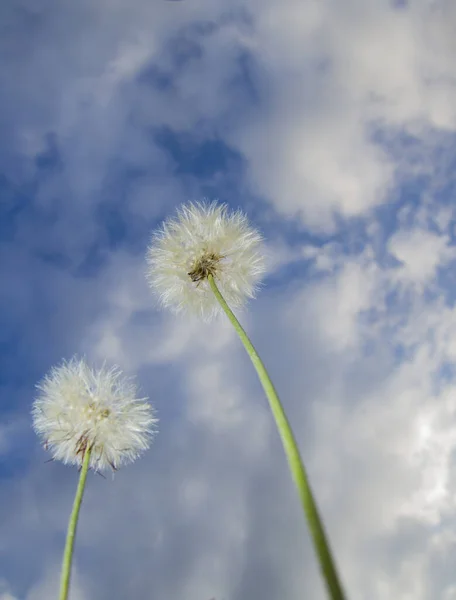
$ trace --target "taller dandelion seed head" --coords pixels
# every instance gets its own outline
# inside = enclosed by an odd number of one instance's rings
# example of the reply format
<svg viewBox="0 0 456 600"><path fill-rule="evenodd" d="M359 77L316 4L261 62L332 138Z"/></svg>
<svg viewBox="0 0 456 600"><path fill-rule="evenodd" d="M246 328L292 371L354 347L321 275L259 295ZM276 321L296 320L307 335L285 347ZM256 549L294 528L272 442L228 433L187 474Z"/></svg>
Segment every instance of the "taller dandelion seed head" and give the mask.
<svg viewBox="0 0 456 600"><path fill-rule="evenodd" d="M147 277L149 284L157 295L161 304L176 313L193 313L208 322L222 310L209 285L208 276L212 275L220 291L230 306L234 308L242 306L246 300L255 296L261 277L265 270L264 258L261 252L262 237L256 229L251 228L246 217L240 210L231 213L225 204L200 202L185 204L177 210L177 217L167 219L159 230L154 232L146 257L148 266Z"/></svg>
<svg viewBox="0 0 456 600"><path fill-rule="evenodd" d="M91 453L89 466L95 470L100 471L110 468L116 470L119 466L133 461L148 447L157 422L151 406L146 398L136 398L136 387L131 379L124 377L117 367L109 369L104 367L94 371L83 359L74 358L53 369L37 386L39 393L33 404L33 427L51 453L54 459L62 461L67 464L82 465L85 451L90 447Z"/></svg>

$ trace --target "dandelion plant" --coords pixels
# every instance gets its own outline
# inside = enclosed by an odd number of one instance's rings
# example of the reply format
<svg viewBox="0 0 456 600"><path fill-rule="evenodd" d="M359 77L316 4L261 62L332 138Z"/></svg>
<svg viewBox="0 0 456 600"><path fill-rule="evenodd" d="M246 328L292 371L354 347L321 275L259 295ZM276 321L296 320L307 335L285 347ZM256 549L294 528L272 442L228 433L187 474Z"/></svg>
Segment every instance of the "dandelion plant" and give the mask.
<svg viewBox="0 0 456 600"><path fill-rule="evenodd" d="M148 283L156 294L160 304L176 313L191 313L208 322L223 311L236 330L256 370L268 400L287 458L293 479L297 487L316 553L329 596L333 600L341 600L345 598L327 538L293 432L275 388L256 350L231 309L241 307L249 299L254 298L265 269L264 259L261 251L262 235L250 226L246 216L241 211L229 212L228 207L223 204L201 202L184 205L177 210L177 217L165 220L161 227L153 233L146 257Z"/></svg>
<svg viewBox="0 0 456 600"><path fill-rule="evenodd" d="M63 559L59 600L66 600L68 596L75 536L88 469L100 472L109 468L115 471L120 466L132 462L148 448L157 420L147 398L136 398L136 387L132 380L123 376L117 367L94 370L82 359L74 358L53 369L37 386L39 393L33 404L33 427L54 459L80 468L80 477L69 523Z"/></svg>

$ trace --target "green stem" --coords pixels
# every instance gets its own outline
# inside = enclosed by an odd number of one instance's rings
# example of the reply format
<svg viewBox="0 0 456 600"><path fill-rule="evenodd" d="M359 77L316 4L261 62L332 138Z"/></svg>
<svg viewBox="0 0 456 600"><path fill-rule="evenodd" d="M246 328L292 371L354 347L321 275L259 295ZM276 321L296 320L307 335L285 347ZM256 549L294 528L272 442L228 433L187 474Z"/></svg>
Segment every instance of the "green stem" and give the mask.
<svg viewBox="0 0 456 600"><path fill-rule="evenodd" d="M208 280L211 288L221 306L237 332L256 370L269 402L285 451L293 479L298 489L301 501L308 524L319 563L327 588L331 600L346 600L339 578L324 528L299 451L294 435L276 391L263 363L246 333L224 299L218 288L212 275L209 275Z"/></svg>
<svg viewBox="0 0 456 600"><path fill-rule="evenodd" d="M63 559L62 566L60 591L59 600L67 600L68 596L75 537L78 520L90 461L91 448L87 447L85 451L75 498L71 515L68 527Z"/></svg>

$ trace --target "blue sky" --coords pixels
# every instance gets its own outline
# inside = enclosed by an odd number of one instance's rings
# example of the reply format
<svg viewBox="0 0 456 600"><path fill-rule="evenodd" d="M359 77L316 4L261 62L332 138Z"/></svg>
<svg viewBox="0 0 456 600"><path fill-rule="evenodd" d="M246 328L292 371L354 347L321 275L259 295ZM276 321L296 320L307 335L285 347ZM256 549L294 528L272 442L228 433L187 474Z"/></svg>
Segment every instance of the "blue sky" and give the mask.
<svg viewBox="0 0 456 600"><path fill-rule="evenodd" d="M139 598L201 600L324 599L323 590L285 458L259 384L230 325L222 319L209 325L157 310L144 277L144 258L151 231L183 202L210 198L242 208L264 236L269 269L260 293L239 315L266 363L290 417L324 515L350 600L455 600L456 518L455 487L456 416L455 205L456 122L455 5L450 0L405 2L283 0L148 2L9 0L0 7L0 265L0 600L42 600L56 596L64 537L77 480L77 470L51 462L30 427L36 382L56 363L77 353L97 363L107 359L135 377L158 411L161 430L148 454L110 479L90 475L78 535L71 600Z"/></svg>

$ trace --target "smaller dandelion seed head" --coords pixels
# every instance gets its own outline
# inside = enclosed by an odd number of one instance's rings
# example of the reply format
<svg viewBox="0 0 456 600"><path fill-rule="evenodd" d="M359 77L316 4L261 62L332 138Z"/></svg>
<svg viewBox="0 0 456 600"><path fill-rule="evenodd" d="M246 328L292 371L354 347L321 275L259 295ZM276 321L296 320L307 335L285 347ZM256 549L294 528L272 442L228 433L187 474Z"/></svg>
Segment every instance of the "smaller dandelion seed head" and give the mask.
<svg viewBox="0 0 456 600"><path fill-rule="evenodd" d="M225 204L200 202L186 204L179 208L176 217L165 220L161 228L154 232L147 253L147 278L150 286L157 295L162 306L169 308L177 313L190 312L208 321L221 312L221 308L209 285L208 276L212 275L223 296L231 307L240 308L247 299L254 298L259 286L260 280L265 270L265 262L261 249L262 237L259 232L250 227L247 218L240 210L230 212Z"/></svg>
<svg viewBox="0 0 456 600"><path fill-rule="evenodd" d="M90 467L99 472L109 467L115 470L120 466L133 461L148 448L158 421L147 398L136 398L136 387L131 379L125 377L117 367L94 370L82 359L74 358L52 369L37 386L38 394L34 402L32 412L34 429L43 441L45 448L51 451L53 459L60 460L67 464L81 465L87 448L91 450Z"/></svg>

